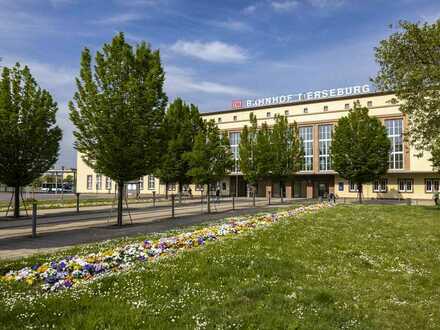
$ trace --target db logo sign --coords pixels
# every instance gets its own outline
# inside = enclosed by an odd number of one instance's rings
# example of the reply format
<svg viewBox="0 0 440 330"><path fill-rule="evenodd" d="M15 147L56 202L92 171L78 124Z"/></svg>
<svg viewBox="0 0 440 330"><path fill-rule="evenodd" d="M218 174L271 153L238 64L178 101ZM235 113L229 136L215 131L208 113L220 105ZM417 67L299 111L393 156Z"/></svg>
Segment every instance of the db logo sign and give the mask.
<svg viewBox="0 0 440 330"><path fill-rule="evenodd" d="M242 108L242 100L233 100L232 103L232 109L237 109Z"/></svg>

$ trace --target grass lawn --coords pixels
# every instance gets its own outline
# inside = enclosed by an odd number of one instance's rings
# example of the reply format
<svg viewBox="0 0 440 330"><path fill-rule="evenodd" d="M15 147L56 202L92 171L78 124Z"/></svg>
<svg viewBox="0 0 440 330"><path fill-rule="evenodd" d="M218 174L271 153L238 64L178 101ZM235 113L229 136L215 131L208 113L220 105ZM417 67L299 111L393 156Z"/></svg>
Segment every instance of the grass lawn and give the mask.
<svg viewBox="0 0 440 330"><path fill-rule="evenodd" d="M348 205L320 211L292 221L286 220L265 229L217 242L209 242L204 246L155 263L141 263L131 271L110 276L81 287L52 294L44 294L23 284L0 283L0 327L15 329L20 328L113 329L192 329L196 328L323 329L349 328L366 329L408 329L439 328L440 321L440 210L432 207L370 205L366 206ZM3 271L11 263L2 262L0 267Z"/></svg>

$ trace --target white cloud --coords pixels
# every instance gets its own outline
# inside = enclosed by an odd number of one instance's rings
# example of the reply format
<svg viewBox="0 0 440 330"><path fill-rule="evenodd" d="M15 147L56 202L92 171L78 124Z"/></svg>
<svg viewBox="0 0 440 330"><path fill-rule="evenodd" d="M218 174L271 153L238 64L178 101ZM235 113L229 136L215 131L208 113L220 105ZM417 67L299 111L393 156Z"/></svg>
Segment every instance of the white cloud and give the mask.
<svg viewBox="0 0 440 330"><path fill-rule="evenodd" d="M345 3L345 0L308 0L308 1L312 6L320 8L339 7Z"/></svg>
<svg viewBox="0 0 440 330"><path fill-rule="evenodd" d="M198 92L213 94L219 94L232 96L253 95L253 93L243 88L237 86L202 80L197 78L193 73L174 66L167 65L166 68L166 87L167 93L176 94Z"/></svg>
<svg viewBox="0 0 440 330"><path fill-rule="evenodd" d="M271 4L272 8L276 11L281 12L290 11L296 8L299 4L297 1L293 0L286 0L284 1L272 1Z"/></svg>
<svg viewBox="0 0 440 330"><path fill-rule="evenodd" d="M250 31L252 30L251 26L245 23L245 22L234 20L228 20L226 21L211 21L210 24L217 27L230 30L232 31L243 32Z"/></svg>
<svg viewBox="0 0 440 330"><path fill-rule="evenodd" d="M255 5L251 5L246 7L241 11L245 14L248 15L254 14L257 9L257 4L253 4Z"/></svg>
<svg viewBox="0 0 440 330"><path fill-rule="evenodd" d="M49 1L52 6L53 7L57 8L58 7L73 4L74 2L74 0L49 0Z"/></svg>
<svg viewBox="0 0 440 330"><path fill-rule="evenodd" d="M123 24L141 20L145 17L137 13L122 13L124 14L120 14L113 16L107 17L93 21L94 23L102 25L106 25Z"/></svg>
<svg viewBox="0 0 440 330"><path fill-rule="evenodd" d="M186 41L180 40L170 47L175 52L183 55L192 57L204 60L210 62L220 62L224 63L229 62L243 62L247 60L248 56L244 50L238 46L234 45L230 45L219 41L207 42L205 43L197 41Z"/></svg>

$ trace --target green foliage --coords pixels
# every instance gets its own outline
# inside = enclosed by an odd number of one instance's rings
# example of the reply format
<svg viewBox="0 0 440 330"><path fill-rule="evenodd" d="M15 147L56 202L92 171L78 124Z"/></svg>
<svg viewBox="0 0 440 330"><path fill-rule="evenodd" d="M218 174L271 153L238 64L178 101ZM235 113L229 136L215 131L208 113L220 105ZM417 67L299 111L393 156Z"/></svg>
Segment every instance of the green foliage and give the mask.
<svg viewBox="0 0 440 330"><path fill-rule="evenodd" d="M362 184L373 181L386 173L388 169L390 143L386 129L376 117L370 117L368 114L368 108L362 107L356 102L353 108L347 116L340 118L335 129L333 137L331 150L333 169L342 177L353 182L357 183L361 194L362 190Z"/></svg>
<svg viewBox="0 0 440 330"><path fill-rule="evenodd" d="M185 153L183 157L188 163L190 168L187 174L192 177L195 183L200 184L207 184L209 185L217 182L225 176L234 164L228 138L226 135L220 134L220 132L214 121L209 121L204 124L204 128L196 135L194 145L192 151Z"/></svg>
<svg viewBox="0 0 440 330"><path fill-rule="evenodd" d="M197 108L194 104L188 105L178 97L169 107L166 113L162 129L162 143L166 146L160 161L160 167L156 170L155 175L160 178L163 182L172 183L178 182L181 190L182 184L190 183L190 178L187 174L190 168L188 161L183 158L183 154L191 151L197 134L203 128L203 121Z"/></svg>
<svg viewBox="0 0 440 330"><path fill-rule="evenodd" d="M433 142L431 149L430 148L431 154L431 159L430 159L433 165L434 170L436 170L439 174L440 172L440 138L438 138L434 144Z"/></svg>
<svg viewBox="0 0 440 330"><path fill-rule="evenodd" d="M96 64L92 67L92 59L89 49L85 48L82 54L80 76L77 80L77 91L74 96L74 102L70 102L70 117L76 128L74 135L76 139L75 147L80 152L85 163L96 171L105 175L117 182L123 182L136 179L153 171L157 166L161 147L159 130L162 123L167 99L163 91L164 73L160 59L159 51L152 51L144 41L134 49L125 41L123 33L119 33L110 44L105 44L102 51L98 51L95 58Z"/></svg>
<svg viewBox="0 0 440 330"><path fill-rule="evenodd" d="M289 124L286 117L278 115L275 120L276 120L271 132L271 151L272 155L271 166L272 170L270 175L275 179L282 181L301 169L304 154L303 153L302 143L299 137L299 130L296 122Z"/></svg>
<svg viewBox="0 0 440 330"><path fill-rule="evenodd" d="M61 129L56 126L56 113L58 109L57 105L48 91L41 89L31 74L27 65L23 69L18 63L12 68L3 68L0 84L0 182L16 188L15 216L19 216L19 197L18 192L20 187L30 184L46 171L50 169L57 159L59 150L59 145L62 135Z"/></svg>
<svg viewBox="0 0 440 330"><path fill-rule="evenodd" d="M4 284L0 287L0 323L2 328L13 329L35 328L88 329L178 329L213 328L273 329L436 329L440 323L438 284L440 278L439 241L438 236L440 230L439 211L433 207L378 205L362 206L341 206L279 223L249 235L239 236L229 240L208 242L204 247L155 262L139 262L131 271L101 278L82 287L57 294L47 294L26 286L19 288ZM88 253L130 243L124 239L84 245L43 258L33 257L35 264L47 260L60 260L64 256ZM0 261L0 271L29 264L29 260ZM136 240L157 239L158 235L149 234Z"/></svg>
<svg viewBox="0 0 440 330"><path fill-rule="evenodd" d="M387 39L382 41L376 49L376 60L380 67L380 71L374 81L380 89L394 91L400 101L399 105L402 112L408 116L409 122L409 138L419 151L425 150L429 151L433 142L440 136L440 53L440 21L430 24L414 24L403 20L399 25L400 30L394 33Z"/></svg>
<svg viewBox="0 0 440 330"><path fill-rule="evenodd" d="M77 81L77 91L74 96L74 102L69 102L70 117L76 128L74 132L76 149L80 152L85 163L96 171L109 177L118 184L118 224L122 225L122 198L124 182L137 179L142 176L153 173L158 166L163 147L160 134L167 98L163 91L164 73L161 63L159 51L152 51L144 41L134 49L125 41L123 33L119 33L110 44L105 44L102 51L97 52L93 69L90 51L86 48L82 53L80 75Z"/></svg>
<svg viewBox="0 0 440 330"><path fill-rule="evenodd" d="M249 128L246 124L240 134L239 155L239 166L245 180L251 184L251 185L255 186L258 180L257 163L256 161L257 157L257 138L256 138L258 130L257 127L257 120L255 115L251 112L250 117L251 126Z"/></svg>
<svg viewBox="0 0 440 330"><path fill-rule="evenodd" d="M264 122L258 130L256 137L256 154L255 158L256 166L256 174L258 178L268 178L271 176L272 166L272 156L271 136L271 132L266 122Z"/></svg>

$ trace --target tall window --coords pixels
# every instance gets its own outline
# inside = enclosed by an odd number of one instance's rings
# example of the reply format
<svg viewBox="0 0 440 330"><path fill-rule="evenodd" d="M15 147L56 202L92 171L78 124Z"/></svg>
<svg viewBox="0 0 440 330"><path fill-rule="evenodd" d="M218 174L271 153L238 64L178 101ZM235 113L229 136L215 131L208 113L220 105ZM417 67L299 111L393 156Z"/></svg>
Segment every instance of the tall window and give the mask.
<svg viewBox="0 0 440 330"><path fill-rule="evenodd" d="M105 184L106 190L111 190L112 183L111 179L112 178L106 177Z"/></svg>
<svg viewBox="0 0 440 330"><path fill-rule="evenodd" d="M399 179L398 182L399 192L413 192L413 179Z"/></svg>
<svg viewBox="0 0 440 330"><path fill-rule="evenodd" d="M96 176L96 190L102 190L102 175L98 174Z"/></svg>
<svg viewBox="0 0 440 330"><path fill-rule="evenodd" d="M232 155L233 153L234 165L233 172L237 174L240 170L238 161L239 159L239 152L240 136L240 132L232 132L229 134L229 138L231 149Z"/></svg>
<svg viewBox="0 0 440 330"><path fill-rule="evenodd" d="M388 190L388 180L386 179L382 179L378 180L375 180L373 183L373 192L387 192Z"/></svg>
<svg viewBox="0 0 440 330"><path fill-rule="evenodd" d="M299 130L299 134L304 146L304 162L302 170L305 171L312 171L313 169L313 127L311 126L309 127L300 127Z"/></svg>
<svg viewBox="0 0 440 330"><path fill-rule="evenodd" d="M438 179L426 179L425 182L425 191L428 193L436 192L440 191L440 180Z"/></svg>
<svg viewBox="0 0 440 330"><path fill-rule="evenodd" d="M139 178L139 188L140 190L144 190L144 178L143 176Z"/></svg>
<svg viewBox="0 0 440 330"><path fill-rule="evenodd" d="M92 190L93 178L93 176L91 175L87 175L87 190Z"/></svg>
<svg viewBox="0 0 440 330"><path fill-rule="evenodd" d="M148 189L150 190L154 190L155 188L155 180L154 176L150 175L148 177Z"/></svg>
<svg viewBox="0 0 440 330"><path fill-rule="evenodd" d="M319 128L319 171L326 171L331 170L331 164L330 149L332 137L332 125L320 125Z"/></svg>
<svg viewBox="0 0 440 330"><path fill-rule="evenodd" d="M391 148L389 158L389 169L403 169L403 141L402 137L403 129L403 123L402 119L395 119L391 120L386 120L385 122L391 144Z"/></svg>

